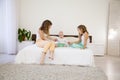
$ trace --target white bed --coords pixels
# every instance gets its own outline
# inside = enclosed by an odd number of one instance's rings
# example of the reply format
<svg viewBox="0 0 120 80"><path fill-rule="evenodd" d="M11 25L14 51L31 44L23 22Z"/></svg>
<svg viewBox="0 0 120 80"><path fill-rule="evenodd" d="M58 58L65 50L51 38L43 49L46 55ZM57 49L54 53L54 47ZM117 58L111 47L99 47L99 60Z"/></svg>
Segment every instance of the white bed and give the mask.
<svg viewBox="0 0 120 80"><path fill-rule="evenodd" d="M94 66L94 57L92 51L89 49L79 49L67 47L59 47L55 49L55 54L54 52L55 56L54 54L54 60L50 60L48 57L49 54L46 55L45 63L48 64L62 64L75 65L90 66ZM40 59L41 53L43 49L44 48L40 48L35 45L30 45L32 46L28 46L26 47L20 51L18 53L15 59L15 63L18 64L24 63L25 64L38 64L40 63Z"/></svg>

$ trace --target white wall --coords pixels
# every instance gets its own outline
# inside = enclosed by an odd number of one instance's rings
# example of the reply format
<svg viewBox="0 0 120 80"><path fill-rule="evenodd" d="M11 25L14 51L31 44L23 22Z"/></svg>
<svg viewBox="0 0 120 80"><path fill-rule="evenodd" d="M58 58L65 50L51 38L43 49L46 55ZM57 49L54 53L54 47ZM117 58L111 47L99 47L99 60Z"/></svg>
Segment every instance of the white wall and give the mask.
<svg viewBox="0 0 120 80"><path fill-rule="evenodd" d="M48 19L52 21L53 22L53 26L51 30L51 33L57 34L60 30L63 30L65 34L77 34L77 32L76 27L80 24L85 24L87 27L90 34L91 35L93 36L93 42L96 43L100 43L104 44L106 43L107 23L108 15L108 8L109 0L20 0L20 20L19 27L25 28L32 31L32 33L37 33L37 31L41 24L43 20Z"/></svg>

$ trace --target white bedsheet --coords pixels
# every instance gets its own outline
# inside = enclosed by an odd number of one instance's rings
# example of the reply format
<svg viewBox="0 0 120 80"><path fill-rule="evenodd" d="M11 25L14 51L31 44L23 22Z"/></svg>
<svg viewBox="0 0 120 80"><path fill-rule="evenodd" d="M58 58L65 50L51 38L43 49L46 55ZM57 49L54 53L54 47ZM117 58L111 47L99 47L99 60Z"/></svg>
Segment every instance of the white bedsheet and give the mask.
<svg viewBox="0 0 120 80"><path fill-rule="evenodd" d="M89 49L81 49L66 47L57 47L59 48L55 48L54 59L55 60L51 60L48 58L49 54L50 53L47 53L45 61L45 63L52 64L62 64L75 65L90 66L94 66L94 57L92 51ZM39 64L40 62L41 53L43 49L44 48L40 48L35 45L31 45L31 46L26 47L20 51L18 53L15 59L15 63L20 64L22 63L27 64Z"/></svg>

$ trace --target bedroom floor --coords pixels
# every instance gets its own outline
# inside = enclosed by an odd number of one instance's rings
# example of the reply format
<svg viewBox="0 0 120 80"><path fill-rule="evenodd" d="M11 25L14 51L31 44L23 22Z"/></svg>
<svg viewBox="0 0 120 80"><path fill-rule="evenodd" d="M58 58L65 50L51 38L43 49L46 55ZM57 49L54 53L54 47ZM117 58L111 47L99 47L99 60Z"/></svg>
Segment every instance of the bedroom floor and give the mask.
<svg viewBox="0 0 120 80"><path fill-rule="evenodd" d="M106 74L107 75L109 80L120 80L120 57L108 56L100 57L102 56L95 56L95 62L96 66L101 68ZM0 64L5 63L13 63L14 61L15 55L0 54Z"/></svg>
<svg viewBox="0 0 120 80"><path fill-rule="evenodd" d="M101 68L106 74L108 76L108 80L120 80L120 57L110 56L105 56L103 57L95 57L95 62L96 66Z"/></svg>

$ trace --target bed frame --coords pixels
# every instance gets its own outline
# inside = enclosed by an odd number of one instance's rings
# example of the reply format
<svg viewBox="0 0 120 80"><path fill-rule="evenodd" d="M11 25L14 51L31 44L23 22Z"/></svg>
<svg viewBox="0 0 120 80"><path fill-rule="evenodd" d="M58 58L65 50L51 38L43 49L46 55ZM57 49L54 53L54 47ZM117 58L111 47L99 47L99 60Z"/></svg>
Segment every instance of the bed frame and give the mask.
<svg viewBox="0 0 120 80"><path fill-rule="evenodd" d="M73 37L77 38L79 36L77 35L64 35L64 37ZM36 34L32 34L32 41L36 41ZM89 35L89 43L92 43L92 37L93 36ZM57 36L58 38L58 35L54 34L49 35L52 36Z"/></svg>

